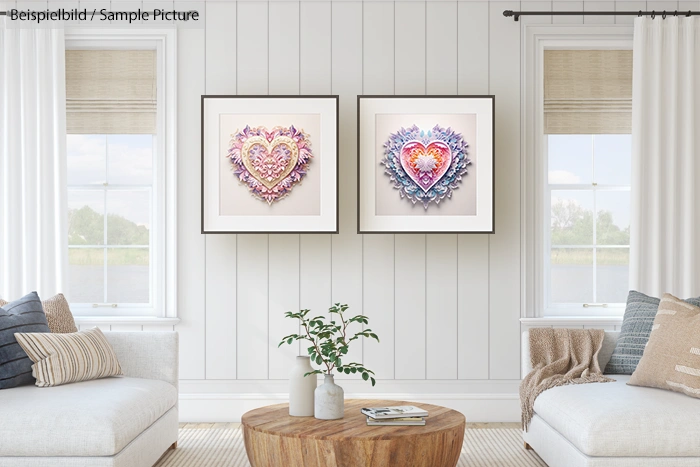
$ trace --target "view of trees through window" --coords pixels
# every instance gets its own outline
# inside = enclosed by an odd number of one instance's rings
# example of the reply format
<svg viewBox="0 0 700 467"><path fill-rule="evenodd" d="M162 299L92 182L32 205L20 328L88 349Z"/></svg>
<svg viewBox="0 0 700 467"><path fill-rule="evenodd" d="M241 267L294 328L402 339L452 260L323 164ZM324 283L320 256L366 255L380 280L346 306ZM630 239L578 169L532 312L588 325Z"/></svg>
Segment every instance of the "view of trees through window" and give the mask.
<svg viewBox="0 0 700 467"><path fill-rule="evenodd" d="M150 251L151 247L153 135L68 135L68 233L69 255L69 289L71 302L78 304L150 304L151 290Z"/></svg>
<svg viewBox="0 0 700 467"><path fill-rule="evenodd" d="M548 135L549 180L547 193L550 201L548 246L549 277L549 304L611 304L624 303L628 292L629 245L630 225L629 221L630 201L629 194L631 150L631 135Z"/></svg>

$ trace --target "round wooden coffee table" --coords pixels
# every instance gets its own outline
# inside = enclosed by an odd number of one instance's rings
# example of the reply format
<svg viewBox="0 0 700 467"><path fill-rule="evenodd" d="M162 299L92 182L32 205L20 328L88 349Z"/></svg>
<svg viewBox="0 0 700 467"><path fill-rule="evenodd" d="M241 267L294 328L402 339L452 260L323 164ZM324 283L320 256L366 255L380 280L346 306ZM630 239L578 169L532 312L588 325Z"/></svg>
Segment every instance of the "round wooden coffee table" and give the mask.
<svg viewBox="0 0 700 467"><path fill-rule="evenodd" d="M466 424L465 418L461 413L444 407L427 404L398 401L370 400L345 400L345 418L338 420L318 420L312 417L289 417L287 403L252 410L243 415L242 422L246 450L251 467L455 467L461 451ZM366 426L366 417L359 412L362 407L413 405L426 409L429 413L425 426Z"/></svg>

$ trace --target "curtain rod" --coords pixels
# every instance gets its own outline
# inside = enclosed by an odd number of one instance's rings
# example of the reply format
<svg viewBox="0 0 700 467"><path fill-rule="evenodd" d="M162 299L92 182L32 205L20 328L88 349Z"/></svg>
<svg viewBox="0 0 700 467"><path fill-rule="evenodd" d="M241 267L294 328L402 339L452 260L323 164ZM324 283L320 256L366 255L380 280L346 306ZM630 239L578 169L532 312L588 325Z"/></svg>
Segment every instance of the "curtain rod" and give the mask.
<svg viewBox="0 0 700 467"><path fill-rule="evenodd" d="M686 17L700 15L700 11L687 11L680 12L676 10L669 12L665 10L663 12L649 11L620 11L616 12L610 11L520 11L506 10L502 13L506 17L513 17L515 21L519 21L520 16L581 16L651 16L653 18L660 16L665 19L668 16L675 16L682 15Z"/></svg>

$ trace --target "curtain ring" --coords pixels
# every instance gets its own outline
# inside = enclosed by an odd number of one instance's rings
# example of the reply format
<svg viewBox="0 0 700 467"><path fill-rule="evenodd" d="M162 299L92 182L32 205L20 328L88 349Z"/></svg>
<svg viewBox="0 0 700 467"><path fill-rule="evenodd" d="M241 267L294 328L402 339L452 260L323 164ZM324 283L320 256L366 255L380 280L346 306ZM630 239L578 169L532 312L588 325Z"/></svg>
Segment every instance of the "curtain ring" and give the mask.
<svg viewBox="0 0 700 467"><path fill-rule="evenodd" d="M642 17L642 10L640 9L638 13L638 17Z"/></svg>
<svg viewBox="0 0 700 467"><path fill-rule="evenodd" d="M655 10L653 10L651 16L652 21L654 18L655 20Z"/></svg>
<svg viewBox="0 0 700 467"><path fill-rule="evenodd" d="M678 10L675 10L674 13L674 17L677 17L678 15Z"/></svg>
<svg viewBox="0 0 700 467"><path fill-rule="evenodd" d="M686 16L687 17L691 17L691 10L689 10Z"/></svg>
<svg viewBox="0 0 700 467"><path fill-rule="evenodd" d="M662 15L662 19L666 19L666 10L664 10Z"/></svg>

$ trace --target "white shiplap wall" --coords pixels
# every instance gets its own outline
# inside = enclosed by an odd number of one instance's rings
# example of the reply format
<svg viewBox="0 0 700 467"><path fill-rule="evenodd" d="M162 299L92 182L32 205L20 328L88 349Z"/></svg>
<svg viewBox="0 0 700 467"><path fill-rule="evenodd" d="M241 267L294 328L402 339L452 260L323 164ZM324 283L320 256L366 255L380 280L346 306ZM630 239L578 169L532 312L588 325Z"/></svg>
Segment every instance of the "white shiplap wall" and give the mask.
<svg viewBox="0 0 700 467"><path fill-rule="evenodd" d="M382 343L366 342L351 355L376 371L379 379L376 389L353 379L342 382L347 394L381 397L400 397L452 406L464 411L472 421L518 420L517 391L520 353L521 221L520 203L521 25L529 22L552 23L550 16L523 18L519 24L502 16L503 10L619 10L699 8L696 2L594 1L408 1L404 2L360 1L229 1L175 2L177 9L194 7L204 12L206 28L178 30L179 205L178 210L179 313L182 323L175 328L181 333L181 418L188 421L236 420L247 409L285 399L287 371L297 348L277 348L278 338L296 329L295 323L282 318L284 311L308 308L321 312L335 301L349 303L353 312L367 314ZM201 94L340 94L340 235L200 235L199 103ZM356 235L356 94L496 94L496 235ZM588 17L585 23L630 22L631 17ZM554 22L583 23L583 16L557 17Z"/></svg>

